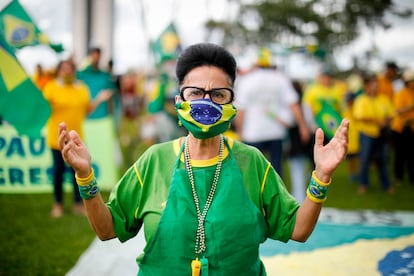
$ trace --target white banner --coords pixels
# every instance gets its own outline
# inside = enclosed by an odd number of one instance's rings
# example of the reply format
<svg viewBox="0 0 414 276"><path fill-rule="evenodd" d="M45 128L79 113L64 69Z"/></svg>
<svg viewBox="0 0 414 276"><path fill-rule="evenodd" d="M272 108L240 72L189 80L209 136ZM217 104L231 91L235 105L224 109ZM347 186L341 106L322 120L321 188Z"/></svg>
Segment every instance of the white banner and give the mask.
<svg viewBox="0 0 414 276"><path fill-rule="evenodd" d="M0 193L35 193L52 192L53 187L52 160L51 151L46 142L45 131L44 129L42 137L35 139L24 136L19 136L14 128L9 125L0 125ZM100 188L104 190L110 190L114 185L118 178L118 166L115 160L116 154L114 150L118 150L112 119L110 117L102 119L87 120L84 126L86 143L92 156L93 165ZM64 186L65 190L71 190L70 177L68 173L65 177L65 182Z"/></svg>

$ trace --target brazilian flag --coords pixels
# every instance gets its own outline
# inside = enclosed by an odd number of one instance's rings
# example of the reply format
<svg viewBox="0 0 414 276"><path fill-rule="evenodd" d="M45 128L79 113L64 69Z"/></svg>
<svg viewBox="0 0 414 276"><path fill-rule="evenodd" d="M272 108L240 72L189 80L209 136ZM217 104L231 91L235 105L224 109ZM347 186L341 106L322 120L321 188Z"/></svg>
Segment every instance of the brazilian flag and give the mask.
<svg viewBox="0 0 414 276"><path fill-rule="evenodd" d="M41 31L35 24L23 7L19 4L18 0L12 0L4 9L0 11L0 30L2 30L5 36L6 41L11 47L19 49L28 46L32 46L36 45L43 44L47 45L57 52L62 52L63 48L61 44L54 44L50 42L46 34Z"/></svg>
<svg viewBox="0 0 414 276"><path fill-rule="evenodd" d="M334 135L340 124L342 120L342 118L340 114L328 103L324 101L321 102L322 106L320 111L316 114L315 119L316 123L324 132L326 138L329 139L333 138Z"/></svg>
<svg viewBox="0 0 414 276"><path fill-rule="evenodd" d="M322 60L325 60L327 54L326 50L321 47L317 45L307 45L306 47L306 51L312 55Z"/></svg>
<svg viewBox="0 0 414 276"><path fill-rule="evenodd" d="M173 60L177 58L181 51L181 45L179 37L174 24L171 22L155 41L151 43L151 48L155 56L155 61L157 66L161 65L164 61Z"/></svg>
<svg viewBox="0 0 414 276"><path fill-rule="evenodd" d="M27 135L34 138L40 137L41 130L50 116L51 110L49 103L45 99L40 91L27 74L16 58L11 47L6 42L0 31L0 117L15 127L20 135Z"/></svg>

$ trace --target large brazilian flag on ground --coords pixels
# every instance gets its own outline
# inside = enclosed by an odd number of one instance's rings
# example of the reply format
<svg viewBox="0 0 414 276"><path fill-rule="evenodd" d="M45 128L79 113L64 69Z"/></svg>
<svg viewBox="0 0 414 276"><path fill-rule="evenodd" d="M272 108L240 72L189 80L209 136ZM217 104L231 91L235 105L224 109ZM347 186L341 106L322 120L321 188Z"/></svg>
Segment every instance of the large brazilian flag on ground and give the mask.
<svg viewBox="0 0 414 276"><path fill-rule="evenodd" d="M15 127L20 135L27 135L31 137L40 137L41 130L50 116L51 110L49 103L46 101L41 92L31 80L21 65L16 58L11 47L6 42L0 30L0 117L7 122Z"/></svg>
<svg viewBox="0 0 414 276"><path fill-rule="evenodd" d="M288 276L339 276L360 275L369 276L414 275L414 212L410 211L349 210L323 207L318 222L312 234L305 243L296 242L291 240L286 243L269 239L259 246L259 254L269 276L279 275ZM123 243L116 239L108 241L100 241L97 237L79 259L76 265L65 276L81 276L98 275L115 276L119 275L128 276L138 275L139 269L134 258L142 252L146 244L143 231L139 231L137 236Z"/></svg>
<svg viewBox="0 0 414 276"><path fill-rule="evenodd" d="M61 44L54 44L50 42L46 34L41 31L35 24L29 15L17 0L12 0L4 9L0 11L0 28L4 33L5 38L7 42L11 47L19 49L28 46L32 46L42 44L47 45L57 52L62 52L63 48Z"/></svg>

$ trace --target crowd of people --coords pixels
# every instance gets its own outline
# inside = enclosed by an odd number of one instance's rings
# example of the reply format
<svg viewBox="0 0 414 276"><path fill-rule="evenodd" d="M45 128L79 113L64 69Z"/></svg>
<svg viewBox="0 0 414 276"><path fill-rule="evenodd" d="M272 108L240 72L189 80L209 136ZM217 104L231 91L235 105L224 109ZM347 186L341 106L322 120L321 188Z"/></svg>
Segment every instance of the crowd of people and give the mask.
<svg viewBox="0 0 414 276"><path fill-rule="evenodd" d="M265 153L278 173L285 179L280 160L287 160L290 176L291 192L300 201L305 197L306 173L313 165L313 135L318 127L325 131L325 143L329 142L343 118L350 120L347 162L349 171L349 182L356 184L356 194L365 194L371 186L370 176L372 171L377 172L381 187L385 193L394 194L396 186L402 185L405 178L413 185L414 159L412 141L414 133L414 76L410 68L400 68L393 62L386 62L383 72L376 73L360 70L354 70L348 74L336 74L326 66L322 68L314 80L298 80L290 79L270 62L270 54L262 49L253 68L240 75L235 87L235 101L238 111L235 121L236 130L242 142L256 146Z"/></svg>
<svg viewBox="0 0 414 276"><path fill-rule="evenodd" d="M58 144L64 160L74 169L77 183L90 225L101 240L117 238L123 242L135 237L139 231L144 231L146 243L143 253L138 257L139 275L266 275L266 269L259 257L259 246L268 238L285 242L290 240L305 242L313 231L331 185L333 173L347 154L349 120L343 119L328 142L324 140L324 133L320 128L315 131L314 154L314 170L308 174L310 178L304 199L301 203L289 193L283 180L270 162L258 148L236 140L227 136L231 123L237 117L236 90L240 84L235 85L237 66L234 56L221 46L209 43L200 43L188 47L181 54L175 67L178 90L174 98L175 115L187 133L169 141L153 144L126 170L112 191L108 201L104 202L99 190L99 182L92 167L92 157L77 130L71 130L65 122L59 124ZM295 111L300 110L300 105L293 102L298 93L292 90L292 96L286 102L289 106L277 105L276 107ZM272 119L279 115L271 110L265 111ZM263 99L271 101L283 98L278 96ZM298 121L303 119L302 112L297 112ZM310 135L307 131L302 139L308 140ZM250 105L247 101L245 105L246 113ZM281 76L279 81L284 82L285 78ZM243 120L236 124L244 125Z"/></svg>
<svg viewBox="0 0 414 276"><path fill-rule="evenodd" d="M371 187L372 183L370 179L371 171L376 171L383 191L390 194L394 194L396 186L402 185L406 176L408 181L412 186L414 182L412 174L414 167L413 151L411 143L414 133L414 126L412 122L414 115L414 77L411 68L399 68L395 62L386 62L383 72L375 73L358 70L354 72L342 81L331 78L333 83L331 87L338 87L337 91L332 90L332 94L336 94L336 105L339 114L350 121L348 155L347 159L350 177L350 182L358 183L357 194L365 194Z"/></svg>
<svg viewBox="0 0 414 276"><path fill-rule="evenodd" d="M403 184L407 173L409 183L414 184L414 156L412 140L414 132L414 72L400 69L395 63L388 62L383 72L378 74L356 71L347 76L337 76L325 66L313 80L293 80L272 62L271 51L262 49L250 70L240 71L232 54L216 44L200 43L186 48L179 58L166 62L154 72L128 72L118 77L99 67L100 48L91 49L88 65L78 69L71 60L62 61L51 78L39 68L34 79L52 106L52 114L48 124L48 143L53 153L55 200L52 210L52 217L62 217L62 174L65 163L70 165L75 192L74 212L85 212L94 231L103 240L115 238L125 241L135 236L143 226L147 243L144 252L137 260L141 273L158 276L173 270L183 274L197 275L224 271L239 275L266 275L256 248L266 239L306 241L313 230L330 186L332 175L341 162L346 160L349 170L349 183L356 183L355 192L363 195L373 186L369 178L371 170L377 170L382 190L390 194L395 193L395 186ZM99 182L92 167L92 158L83 139L82 124L84 120L104 117L112 114L115 119L115 129L122 146L127 149L124 155L125 169L121 178L112 191L108 202L104 202L99 192ZM285 159L290 173L283 172ZM161 266L158 261L161 255L165 261ZM84 209L79 207L82 198ZM235 261L225 258L231 255Z"/></svg>
<svg viewBox="0 0 414 276"><path fill-rule="evenodd" d="M238 77L234 84L234 105L237 109L237 116L224 135L258 148L269 160L280 177L290 180L290 191L300 203L306 198L307 175L314 165L313 147L316 128L323 128L325 136L324 145L330 141L342 118L350 121L347 163L349 170L349 182L358 184L356 192L360 194L366 193L370 186L369 174L372 168L378 172L381 185L385 192L393 193L397 185L402 185L407 173L409 182L414 184L414 147L411 142L414 134L414 74L409 70L401 70L394 62L388 62L381 74L368 74L357 69L346 76L334 76L332 71L324 67L314 80L293 80L273 64L270 50L261 49L253 67L246 71L238 71ZM73 122L73 108L81 109L75 126L67 126L77 130L82 137L81 123L86 119L100 118L112 114L115 120L115 131L123 149L123 167L128 168L151 145L171 140L183 136L187 131L180 122L175 106L175 97L180 93L174 72L176 60L168 61L156 70L149 72L139 72L131 70L121 75L115 75L109 69L100 69L101 48L92 48L89 53L87 63L77 68L72 60L61 62L54 71L44 69L38 64L33 80L44 93L51 104L53 112L48 124L49 144L53 154L54 170L55 203L51 213L55 218L63 215L62 200L62 175L64 167L57 146L57 140L50 133L56 132L58 121ZM88 97L70 97L63 103L55 98L63 98L61 91L68 92L68 88L88 91ZM75 192L75 212L81 212L79 195ZM283 163L286 159L289 172L283 172ZM62 67L72 69L61 73Z"/></svg>

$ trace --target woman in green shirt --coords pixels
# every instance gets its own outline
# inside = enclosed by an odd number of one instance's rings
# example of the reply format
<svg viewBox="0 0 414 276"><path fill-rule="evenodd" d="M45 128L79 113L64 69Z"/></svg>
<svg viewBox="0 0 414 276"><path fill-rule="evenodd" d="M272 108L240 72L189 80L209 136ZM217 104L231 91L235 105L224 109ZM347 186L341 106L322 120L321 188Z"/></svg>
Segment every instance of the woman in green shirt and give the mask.
<svg viewBox="0 0 414 276"><path fill-rule="evenodd" d="M176 108L179 121L190 133L186 136L173 141L155 145L148 149L122 177L112 192L109 201L105 203L100 195L91 165L91 157L76 132L67 132L64 122L60 125L59 142L64 159L75 169L79 188L90 223L100 239L105 240L115 238L125 241L135 236L143 225L147 244L142 255L138 257L139 275L267 275L259 256L259 244L270 238L286 242L290 239L303 242L309 237L316 223L334 171L346 156L348 123L344 120L329 144L323 147L323 130L317 130L314 150L316 166L309 183L307 197L301 205L289 194L283 182L265 157L255 148L222 136L237 112L233 105L234 94L232 89L236 75L236 63L234 57L222 47L207 42L188 47L178 59L176 71L180 92L176 97Z"/></svg>

